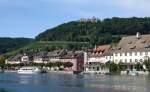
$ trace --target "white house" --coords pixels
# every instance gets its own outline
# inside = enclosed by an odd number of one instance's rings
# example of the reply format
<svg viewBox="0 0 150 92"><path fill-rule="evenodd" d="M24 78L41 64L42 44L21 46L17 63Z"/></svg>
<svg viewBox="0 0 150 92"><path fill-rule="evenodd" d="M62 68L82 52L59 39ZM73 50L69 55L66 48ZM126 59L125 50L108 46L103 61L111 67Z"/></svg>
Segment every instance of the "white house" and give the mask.
<svg viewBox="0 0 150 92"><path fill-rule="evenodd" d="M135 36L133 36L123 37L117 46L113 51L113 59L114 57L113 61L116 63L122 62L123 63L127 63L134 64L138 62L141 63L145 60L149 58L150 58L150 34L148 35L140 35L140 33L136 33L138 34Z"/></svg>
<svg viewBox="0 0 150 92"><path fill-rule="evenodd" d="M6 60L6 64L16 64L23 63L27 63L31 62L31 57L30 59L29 55L25 54L18 54L15 56L11 57Z"/></svg>
<svg viewBox="0 0 150 92"><path fill-rule="evenodd" d="M113 55L110 51L110 47L111 49L110 45L101 45L103 46L99 46L99 47L94 49L92 52L93 53L88 54L88 58L86 62L85 63L85 72L94 73L104 73L108 72L108 70L105 66L105 63L113 60Z"/></svg>

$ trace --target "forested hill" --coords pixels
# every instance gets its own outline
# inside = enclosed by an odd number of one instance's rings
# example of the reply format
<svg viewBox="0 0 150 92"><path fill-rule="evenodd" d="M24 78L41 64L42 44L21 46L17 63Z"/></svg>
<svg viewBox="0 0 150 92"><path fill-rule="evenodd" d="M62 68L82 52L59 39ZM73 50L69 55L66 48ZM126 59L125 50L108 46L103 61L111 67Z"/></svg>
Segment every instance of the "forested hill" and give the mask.
<svg viewBox="0 0 150 92"><path fill-rule="evenodd" d="M121 18L113 17L115 18L101 20L89 21L90 20L84 21L74 21L67 23L65 23L54 28L46 30L46 31L40 34L36 37L36 40L41 41L68 41L85 42L89 42L92 44L102 44L114 42L119 40L120 39L120 35L134 35L137 33L135 32L140 32L142 34L146 34L150 32L150 19L149 17L141 18L134 17L130 18Z"/></svg>
<svg viewBox="0 0 150 92"><path fill-rule="evenodd" d="M18 49L34 41L33 39L25 38L0 38L0 54L3 53L4 53L14 50Z"/></svg>

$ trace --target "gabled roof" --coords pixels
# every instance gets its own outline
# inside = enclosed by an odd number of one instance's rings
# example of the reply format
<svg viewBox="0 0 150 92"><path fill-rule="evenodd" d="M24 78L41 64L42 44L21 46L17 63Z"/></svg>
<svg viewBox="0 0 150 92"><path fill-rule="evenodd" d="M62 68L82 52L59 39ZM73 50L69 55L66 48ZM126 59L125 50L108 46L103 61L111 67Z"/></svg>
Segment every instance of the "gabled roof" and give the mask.
<svg viewBox="0 0 150 92"><path fill-rule="evenodd" d="M109 50L111 46L109 45L100 45L102 46L98 46L95 50L94 48L94 52L100 52L104 53L108 51Z"/></svg>
<svg viewBox="0 0 150 92"><path fill-rule="evenodd" d="M110 55L112 53L109 53L111 49L111 46L109 45L103 45L99 46L93 50L93 51L90 55L90 57L99 57L107 55Z"/></svg>
<svg viewBox="0 0 150 92"><path fill-rule="evenodd" d="M79 56L83 55L83 52L79 51L73 52L75 51L70 51L66 53L66 54L61 57L61 59L74 59L78 57Z"/></svg>
<svg viewBox="0 0 150 92"><path fill-rule="evenodd" d="M16 55L9 58L8 57L8 61L21 61L21 58L24 56L28 56L30 61L31 59L32 61L32 56L33 58L32 54L18 54Z"/></svg>
<svg viewBox="0 0 150 92"><path fill-rule="evenodd" d="M114 50L116 52L122 52L137 51L150 51L150 34L146 35L140 35L140 37L132 36L123 37L117 46Z"/></svg>
<svg viewBox="0 0 150 92"><path fill-rule="evenodd" d="M21 61L21 57L24 56L22 54L18 54L15 56L13 56L9 58L8 57L8 61Z"/></svg>

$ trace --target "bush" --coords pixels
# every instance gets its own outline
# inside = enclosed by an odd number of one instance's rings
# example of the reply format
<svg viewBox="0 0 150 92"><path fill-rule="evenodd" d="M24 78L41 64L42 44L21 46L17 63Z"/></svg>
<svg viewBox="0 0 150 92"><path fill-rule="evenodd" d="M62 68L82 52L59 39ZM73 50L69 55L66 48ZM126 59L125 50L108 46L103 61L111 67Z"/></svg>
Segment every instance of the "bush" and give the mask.
<svg viewBox="0 0 150 92"><path fill-rule="evenodd" d="M54 63L50 62L46 64L46 67L53 67L54 65Z"/></svg>
<svg viewBox="0 0 150 92"><path fill-rule="evenodd" d="M146 61L145 59L144 64L149 72L150 72L150 59L147 60Z"/></svg>
<svg viewBox="0 0 150 92"><path fill-rule="evenodd" d="M6 58L5 57L1 55L0 58L0 67L3 68L5 67L5 60Z"/></svg>
<svg viewBox="0 0 150 92"><path fill-rule="evenodd" d="M67 66L69 68L73 66L73 63L69 62L64 62L63 66L66 68Z"/></svg>
<svg viewBox="0 0 150 92"><path fill-rule="evenodd" d="M113 62L112 63L110 62L105 65L109 68L110 73L118 73L120 70L118 66L118 65Z"/></svg>
<svg viewBox="0 0 150 92"><path fill-rule="evenodd" d="M135 64L135 68L138 72L139 71L143 69L143 65L139 63Z"/></svg>

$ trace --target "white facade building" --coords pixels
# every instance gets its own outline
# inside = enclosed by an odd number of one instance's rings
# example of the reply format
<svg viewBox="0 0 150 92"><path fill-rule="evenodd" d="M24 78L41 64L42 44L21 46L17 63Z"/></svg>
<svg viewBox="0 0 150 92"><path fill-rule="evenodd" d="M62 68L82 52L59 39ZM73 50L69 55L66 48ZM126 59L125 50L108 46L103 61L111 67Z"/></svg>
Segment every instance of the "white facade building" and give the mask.
<svg viewBox="0 0 150 92"><path fill-rule="evenodd" d="M109 51L110 49L110 45L101 45L103 46L99 46L99 47L94 49L92 53L88 54L88 57L85 63L85 70L84 68L85 72L86 73L107 73L110 71L105 67L105 63L106 63L113 60L113 54Z"/></svg>
<svg viewBox="0 0 150 92"><path fill-rule="evenodd" d="M14 64L27 63L31 62L31 60L29 56L25 54L17 54L16 56L8 58L6 61L6 64Z"/></svg>
<svg viewBox="0 0 150 92"><path fill-rule="evenodd" d="M135 63L140 62L141 64L144 60L148 59L149 56L150 58L150 51L146 51L140 52L136 51L133 51L129 52L119 52L113 53L114 61L116 63L122 62L125 63Z"/></svg>
<svg viewBox="0 0 150 92"><path fill-rule="evenodd" d="M150 58L150 35L140 35L138 32L136 36L133 36L123 37L117 46L113 51L113 59L114 57L113 61L116 63L122 62L123 63L134 63L141 62L139 63L145 62L143 61L149 58Z"/></svg>

